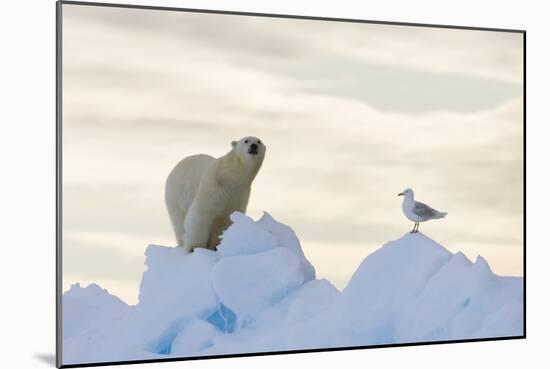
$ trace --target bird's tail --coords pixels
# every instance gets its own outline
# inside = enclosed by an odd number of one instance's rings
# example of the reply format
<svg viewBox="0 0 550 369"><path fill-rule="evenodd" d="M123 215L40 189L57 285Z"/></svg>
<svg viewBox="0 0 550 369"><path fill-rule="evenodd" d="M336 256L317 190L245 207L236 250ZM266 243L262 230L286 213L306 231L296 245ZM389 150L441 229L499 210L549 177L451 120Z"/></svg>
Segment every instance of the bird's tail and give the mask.
<svg viewBox="0 0 550 369"><path fill-rule="evenodd" d="M438 218L444 218L447 214L447 212L438 212Z"/></svg>

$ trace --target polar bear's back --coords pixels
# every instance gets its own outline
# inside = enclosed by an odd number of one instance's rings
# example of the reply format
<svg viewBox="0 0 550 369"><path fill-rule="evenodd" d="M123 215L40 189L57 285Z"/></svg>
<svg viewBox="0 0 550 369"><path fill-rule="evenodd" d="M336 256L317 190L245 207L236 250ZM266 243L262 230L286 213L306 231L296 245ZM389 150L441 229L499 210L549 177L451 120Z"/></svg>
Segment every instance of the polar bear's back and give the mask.
<svg viewBox="0 0 550 369"><path fill-rule="evenodd" d="M204 154L199 154L184 158L172 170L167 178L165 193L167 203L176 204L181 210L186 211L189 207L198 189L202 177L210 165L215 161L214 157Z"/></svg>

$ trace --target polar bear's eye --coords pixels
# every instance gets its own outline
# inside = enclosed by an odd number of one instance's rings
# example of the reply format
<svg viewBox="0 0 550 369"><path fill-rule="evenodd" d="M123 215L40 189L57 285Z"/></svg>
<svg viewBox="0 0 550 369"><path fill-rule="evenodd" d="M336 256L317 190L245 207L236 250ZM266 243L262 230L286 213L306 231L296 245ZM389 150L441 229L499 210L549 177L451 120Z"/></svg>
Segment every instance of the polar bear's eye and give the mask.
<svg viewBox="0 0 550 369"><path fill-rule="evenodd" d="M248 140L245 140L245 143L248 143Z"/></svg>

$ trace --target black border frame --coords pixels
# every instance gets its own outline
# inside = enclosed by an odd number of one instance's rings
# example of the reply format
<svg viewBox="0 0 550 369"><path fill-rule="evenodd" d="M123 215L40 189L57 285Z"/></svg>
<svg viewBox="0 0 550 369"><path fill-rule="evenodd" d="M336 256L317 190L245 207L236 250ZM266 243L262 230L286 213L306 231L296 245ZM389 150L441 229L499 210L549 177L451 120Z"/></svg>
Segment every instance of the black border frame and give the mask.
<svg viewBox="0 0 550 369"><path fill-rule="evenodd" d="M55 87L56 101L56 250L56 368L71 368L118 365L215 359L275 355L324 352L397 347L422 346L475 342L498 341L526 339L527 324L526 276L527 272L526 263L527 256L526 251L527 233L526 200L526 174L527 170L526 151L527 142L526 137L526 30L433 24L355 19L264 13L171 7L65 0L56 0L56 83ZM445 28L465 30L517 33L523 34L523 160L523 307L523 335L515 336L436 341L359 346L262 352L172 358L149 359L107 362L95 362L63 365L62 360L62 60L62 8L63 4L72 5L137 9L198 13L296 19L339 22L435 28Z"/></svg>

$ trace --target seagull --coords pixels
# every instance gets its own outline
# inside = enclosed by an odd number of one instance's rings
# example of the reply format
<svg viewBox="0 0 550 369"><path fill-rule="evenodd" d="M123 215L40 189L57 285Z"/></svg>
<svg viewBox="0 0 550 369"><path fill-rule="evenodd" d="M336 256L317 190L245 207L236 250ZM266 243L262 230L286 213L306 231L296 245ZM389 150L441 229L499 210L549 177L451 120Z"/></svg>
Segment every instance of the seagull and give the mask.
<svg viewBox="0 0 550 369"><path fill-rule="evenodd" d="M416 223L410 233L418 233L419 222L424 222L433 219L437 219L444 218L447 214L446 212L442 212L438 211L423 203L414 200L414 193L412 189L408 188L402 192L397 195L400 196L404 196L402 207L403 212L407 218Z"/></svg>

